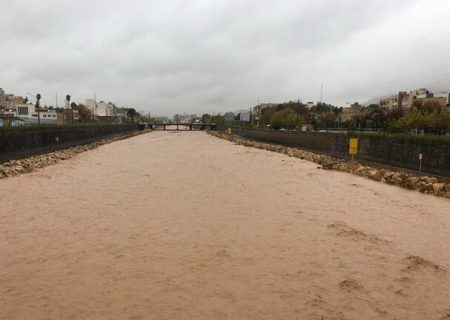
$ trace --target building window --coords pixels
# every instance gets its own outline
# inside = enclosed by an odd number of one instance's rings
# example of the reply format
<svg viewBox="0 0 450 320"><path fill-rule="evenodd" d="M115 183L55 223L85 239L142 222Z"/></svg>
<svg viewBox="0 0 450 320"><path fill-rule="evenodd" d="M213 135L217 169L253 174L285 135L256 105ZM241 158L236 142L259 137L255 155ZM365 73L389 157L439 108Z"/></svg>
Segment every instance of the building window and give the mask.
<svg viewBox="0 0 450 320"><path fill-rule="evenodd" d="M17 111L18 115L28 115L28 107L17 107Z"/></svg>
<svg viewBox="0 0 450 320"><path fill-rule="evenodd" d="M32 117L38 117L38 115L37 114L33 114Z"/></svg>
<svg viewBox="0 0 450 320"><path fill-rule="evenodd" d="M47 117L44 113L43 117L46 118Z"/></svg>

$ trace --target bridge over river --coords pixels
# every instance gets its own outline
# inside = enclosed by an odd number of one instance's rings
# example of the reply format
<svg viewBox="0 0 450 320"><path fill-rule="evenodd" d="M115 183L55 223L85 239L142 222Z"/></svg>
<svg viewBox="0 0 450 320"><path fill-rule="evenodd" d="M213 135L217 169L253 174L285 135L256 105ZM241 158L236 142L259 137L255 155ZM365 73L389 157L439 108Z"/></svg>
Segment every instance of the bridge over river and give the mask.
<svg viewBox="0 0 450 320"><path fill-rule="evenodd" d="M450 201L379 183L349 174L318 169L316 164L276 153L243 147L201 132L156 131L106 145L33 173L0 180L0 319L348 319L447 319L450 311Z"/></svg>
<svg viewBox="0 0 450 320"><path fill-rule="evenodd" d="M210 129L215 130L216 124L191 123L173 123L169 124L165 123L155 123L149 124L151 123L145 125L147 126L147 127L154 130L162 130L164 131L169 130L174 131L172 130L179 131L194 131Z"/></svg>

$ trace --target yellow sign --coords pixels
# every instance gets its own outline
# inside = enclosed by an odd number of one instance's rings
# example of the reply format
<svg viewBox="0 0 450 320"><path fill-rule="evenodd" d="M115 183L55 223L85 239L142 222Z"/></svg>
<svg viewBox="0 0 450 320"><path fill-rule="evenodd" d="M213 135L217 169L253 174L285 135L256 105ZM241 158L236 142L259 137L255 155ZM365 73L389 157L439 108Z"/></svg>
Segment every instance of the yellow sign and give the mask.
<svg viewBox="0 0 450 320"><path fill-rule="evenodd" d="M356 155L358 152L358 138L350 138L349 141L349 154L352 155Z"/></svg>
<svg viewBox="0 0 450 320"><path fill-rule="evenodd" d="M232 134L232 128L227 128L227 132L228 134Z"/></svg>

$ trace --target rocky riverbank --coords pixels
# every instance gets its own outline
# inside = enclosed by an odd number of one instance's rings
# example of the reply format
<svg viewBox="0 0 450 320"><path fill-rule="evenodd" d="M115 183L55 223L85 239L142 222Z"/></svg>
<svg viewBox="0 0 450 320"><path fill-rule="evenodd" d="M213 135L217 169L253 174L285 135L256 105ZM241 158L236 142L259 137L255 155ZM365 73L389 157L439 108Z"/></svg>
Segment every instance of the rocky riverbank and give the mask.
<svg viewBox="0 0 450 320"><path fill-rule="evenodd" d="M341 159L325 155L318 154L298 149L272 144L248 140L236 137L232 135L224 134L210 131L210 134L217 137L231 141L237 144L286 154L290 157L295 157L320 164L322 169L342 171L354 174L387 184L395 185L412 190L416 190L423 193L432 194L443 197L450 198L450 184L439 180L435 177L419 175L415 175L409 172L398 170L382 169L363 165L355 161L349 161L345 159Z"/></svg>
<svg viewBox="0 0 450 320"><path fill-rule="evenodd" d="M103 139L92 143L76 146L52 152L25 158L17 160L13 160L0 164L0 179L19 175L24 173L28 173L50 165L52 165L61 161L69 159L80 153L97 148L102 145L119 140L125 139L144 133L149 132L149 130L145 130L126 134L107 139Z"/></svg>

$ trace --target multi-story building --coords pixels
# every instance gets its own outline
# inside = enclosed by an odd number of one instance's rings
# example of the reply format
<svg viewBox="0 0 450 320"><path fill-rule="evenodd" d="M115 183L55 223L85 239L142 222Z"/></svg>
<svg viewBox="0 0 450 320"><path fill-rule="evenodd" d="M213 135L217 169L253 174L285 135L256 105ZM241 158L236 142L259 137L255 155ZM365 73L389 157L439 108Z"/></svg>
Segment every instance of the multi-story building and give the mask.
<svg viewBox="0 0 450 320"><path fill-rule="evenodd" d="M173 118L173 122L176 123L189 123L193 122L196 117L196 115L191 115L184 113L186 114L175 114Z"/></svg>
<svg viewBox="0 0 450 320"><path fill-rule="evenodd" d="M443 102L446 103L446 106L450 106L450 92L440 92L433 95L435 96L433 97L442 99Z"/></svg>
<svg viewBox="0 0 450 320"><path fill-rule="evenodd" d="M95 117L108 117L115 116L115 106L112 102L97 101L94 99L87 99L86 102L86 106L91 112Z"/></svg>
<svg viewBox="0 0 450 320"><path fill-rule="evenodd" d="M1 87L0 89L0 110L2 110L6 109L7 103L5 102L7 102L5 93L3 89Z"/></svg>
<svg viewBox="0 0 450 320"><path fill-rule="evenodd" d="M11 102L12 106L14 106L21 105L26 103L26 100L22 97L21 96L9 95L8 98L9 102Z"/></svg>
<svg viewBox="0 0 450 320"><path fill-rule="evenodd" d="M396 109L398 105L398 96L397 96L394 95L387 98L384 98L379 101L379 105L384 109L389 110Z"/></svg>
<svg viewBox="0 0 450 320"><path fill-rule="evenodd" d="M381 99L378 104L383 108L387 110L399 109L404 112L409 112L413 106L415 101L431 101L436 103L442 106L446 106L450 104L450 95L448 92L444 92L436 94L434 94L425 88L421 88L413 90L409 92L403 91L399 92L398 95L393 95L390 97Z"/></svg>
<svg viewBox="0 0 450 320"><path fill-rule="evenodd" d="M164 124L169 124L171 122L169 118L167 117L161 116L163 117L154 117L153 120L155 123Z"/></svg>
<svg viewBox="0 0 450 320"><path fill-rule="evenodd" d="M344 122L349 121L351 121L353 117L357 115L362 113L363 110L361 105L357 102L353 103L347 103L346 106L342 108L342 111L340 115L340 121Z"/></svg>

